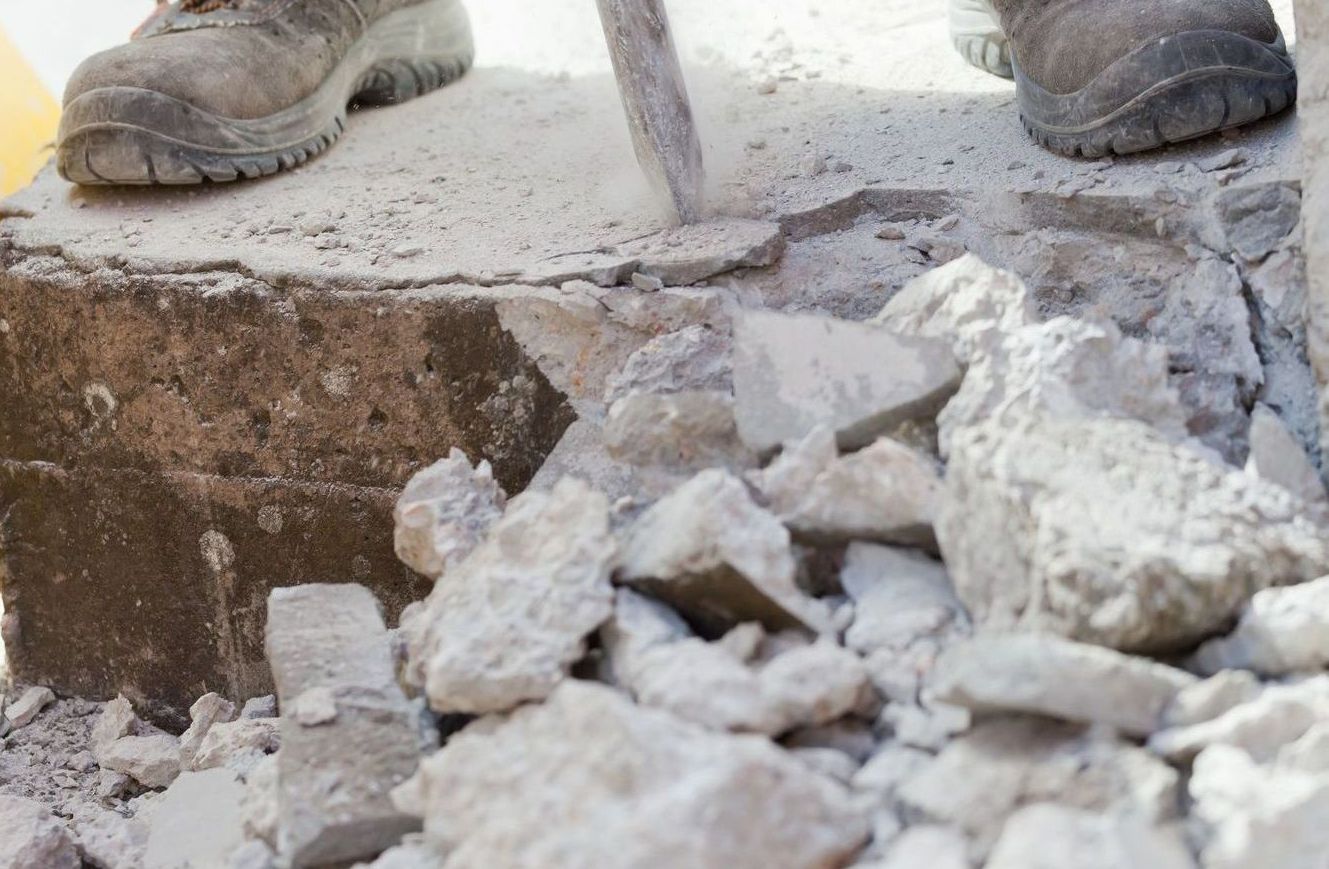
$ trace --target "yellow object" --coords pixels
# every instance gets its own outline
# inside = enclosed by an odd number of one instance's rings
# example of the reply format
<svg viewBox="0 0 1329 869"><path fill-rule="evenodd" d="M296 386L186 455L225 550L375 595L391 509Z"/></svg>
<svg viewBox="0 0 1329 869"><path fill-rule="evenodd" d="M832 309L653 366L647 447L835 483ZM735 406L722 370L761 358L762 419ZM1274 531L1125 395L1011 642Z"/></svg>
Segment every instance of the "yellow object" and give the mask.
<svg viewBox="0 0 1329 869"><path fill-rule="evenodd" d="M0 196L5 196L28 184L50 157L60 114L59 106L15 47L0 29Z"/></svg>

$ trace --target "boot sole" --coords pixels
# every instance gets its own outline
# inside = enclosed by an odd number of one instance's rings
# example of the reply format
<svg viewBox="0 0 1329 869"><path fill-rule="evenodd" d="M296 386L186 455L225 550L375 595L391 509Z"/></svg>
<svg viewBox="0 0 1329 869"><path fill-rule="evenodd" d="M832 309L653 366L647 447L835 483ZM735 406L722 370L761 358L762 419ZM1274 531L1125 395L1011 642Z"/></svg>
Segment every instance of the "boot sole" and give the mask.
<svg viewBox="0 0 1329 869"><path fill-rule="evenodd" d="M999 18L992 5L990 0L951 0L949 8L949 26L951 39L955 48L970 65L994 75L1008 79L1014 76L1011 62L1009 42L1001 27Z"/></svg>
<svg viewBox="0 0 1329 869"><path fill-rule="evenodd" d="M242 120L217 116L164 93L137 87L109 87L82 93L65 108L56 154L57 170L67 180L82 185L186 185L262 177L301 165L335 143L345 129L349 105L384 105L402 102L440 88L462 76L472 64L473 45L469 21L459 0L434 0L389 14L372 25L313 94L289 108L268 117Z"/></svg>
<svg viewBox="0 0 1329 869"><path fill-rule="evenodd" d="M1193 31L1151 42L1114 63L1080 91L1069 94L1051 94L1033 82L1014 64L1021 119L1027 131L1039 144L1064 155L1094 158L1133 153L1187 140L1250 123L1283 111L1296 101L1297 75L1282 38L1268 45L1234 33L1222 31Z"/></svg>

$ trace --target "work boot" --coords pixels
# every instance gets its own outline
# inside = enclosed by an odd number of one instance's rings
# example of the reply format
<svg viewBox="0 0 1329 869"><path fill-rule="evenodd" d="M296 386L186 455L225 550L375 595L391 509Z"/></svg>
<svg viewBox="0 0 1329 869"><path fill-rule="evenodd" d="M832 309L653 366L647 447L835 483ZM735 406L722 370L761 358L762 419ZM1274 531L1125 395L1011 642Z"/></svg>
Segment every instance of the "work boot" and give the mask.
<svg viewBox="0 0 1329 869"><path fill-rule="evenodd" d="M993 7L991 0L951 0L949 7L949 28L953 45L968 63L991 74L1006 78L1012 78L1014 74L1011 64L1009 42L1001 27L1000 18Z"/></svg>
<svg viewBox="0 0 1329 869"><path fill-rule="evenodd" d="M263 176L298 165L332 145L343 131L348 104L375 105L401 102L445 85L466 72L474 53L468 17L459 0L183 0L161 4L128 43L89 58L75 72L66 91L57 147L57 168L66 179L81 184L189 184Z"/></svg>
<svg viewBox="0 0 1329 869"><path fill-rule="evenodd" d="M1021 116L1032 138L1058 153L1091 157L1136 152L1249 123L1284 110L1295 101L1297 78L1280 29L1266 0L993 0L1004 32L1009 37Z"/></svg>

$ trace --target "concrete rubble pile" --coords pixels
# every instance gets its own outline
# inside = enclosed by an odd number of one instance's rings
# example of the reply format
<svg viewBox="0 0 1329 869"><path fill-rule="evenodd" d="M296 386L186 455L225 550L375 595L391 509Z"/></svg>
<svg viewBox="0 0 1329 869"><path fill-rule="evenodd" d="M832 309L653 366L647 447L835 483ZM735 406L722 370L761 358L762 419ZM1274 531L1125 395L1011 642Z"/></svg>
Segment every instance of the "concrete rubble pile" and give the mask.
<svg viewBox="0 0 1329 869"><path fill-rule="evenodd" d="M745 867L1209 869L1316 869L1329 849L1329 514L1316 468L1270 410L1252 415L1251 458L1240 468L1191 434L1165 349L1094 319L1046 318L1020 279L965 255L911 282L870 321L734 308L720 325L689 325L647 341L607 380L603 403L586 403L551 471L510 499L487 464L455 451L409 483L395 512L398 556L435 584L390 630L373 595L360 585L306 585L272 592L265 641L278 695L237 706L214 693L199 698L180 737L140 720L128 698L76 707L37 688L9 699L0 771L47 719L68 722L89 752L65 796L0 797L0 867L374 867L382 869L613 867Z"/></svg>

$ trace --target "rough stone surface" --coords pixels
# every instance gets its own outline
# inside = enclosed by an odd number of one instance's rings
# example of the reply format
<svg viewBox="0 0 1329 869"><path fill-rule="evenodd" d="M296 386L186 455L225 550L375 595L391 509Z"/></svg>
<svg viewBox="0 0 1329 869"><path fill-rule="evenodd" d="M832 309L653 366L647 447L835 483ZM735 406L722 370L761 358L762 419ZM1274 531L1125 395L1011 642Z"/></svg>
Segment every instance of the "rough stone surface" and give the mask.
<svg viewBox="0 0 1329 869"><path fill-rule="evenodd" d="M411 478L398 500L394 512L394 549L400 559L418 573L436 580L461 561L480 543L489 527L501 517L506 500L505 493L494 478L492 466L484 460L473 466L462 450L454 449L447 459L440 460Z"/></svg>
<svg viewBox="0 0 1329 869"><path fill-rule="evenodd" d="M147 822L139 818L127 818L115 811L85 803L76 808L69 824L77 848L85 863L99 869L143 869L149 830Z"/></svg>
<svg viewBox="0 0 1329 869"><path fill-rule="evenodd" d="M423 606L412 612L402 625L408 648L407 681L425 690L435 711L479 713L505 710L525 701L542 699L555 688L585 651L587 637L609 617L613 608L610 574L616 546L609 530L608 500L579 481L567 478L548 493L529 492L513 500L484 543L435 588Z"/></svg>
<svg viewBox="0 0 1329 869"><path fill-rule="evenodd" d="M1213 465L1185 448L1175 446L1140 422L1118 420L1058 420L1034 418L1009 427L994 423L965 430L955 440L936 532L958 591L977 620L997 629L1018 628L1059 633L1074 639L1131 651L1175 649L1221 630L1253 593L1270 585L1314 578L1329 570L1329 540L1322 527L1305 515L1301 502L1283 489Z"/></svg>
<svg viewBox="0 0 1329 869"><path fill-rule="evenodd" d="M1259 679L1252 673L1242 670L1224 670L1204 680L1192 684L1179 691L1168 708L1164 710L1163 723L1166 728L1182 727L1211 720L1237 706L1255 699L1262 689Z"/></svg>
<svg viewBox="0 0 1329 869"><path fill-rule="evenodd" d="M81 861L68 830L63 822L53 816L44 805L30 800L0 795L0 865L8 869L79 869Z"/></svg>
<svg viewBox="0 0 1329 869"><path fill-rule="evenodd" d="M1164 712L1179 692L1199 681L1189 673L1144 659L1047 635L997 635L987 634L956 644L943 654L931 683L932 693L939 700L981 712L1020 712L1044 715L1065 720L1109 725L1133 736L1147 736L1160 728Z"/></svg>
<svg viewBox="0 0 1329 869"><path fill-rule="evenodd" d="M505 721L468 727L422 766L422 790L426 837L447 850L451 866L618 866L683 865L701 867L831 866L845 861L867 838L867 823L843 787L811 771L760 737L711 733L660 711L641 709L607 687L571 682L563 684L544 705L521 708Z"/></svg>
<svg viewBox="0 0 1329 869"><path fill-rule="evenodd" d="M27 726L40 714L43 709L55 700L55 695L49 688L41 686L35 686L27 689L17 699L10 701L4 705L3 710L4 715L10 726L16 729Z"/></svg>
<svg viewBox="0 0 1329 869"><path fill-rule="evenodd" d="M1159 827L1129 814L1097 813L1050 804L1036 804L1021 809L1007 821L984 869L1062 869L1073 866L1089 869L1193 869L1196 865L1179 828L1175 825Z"/></svg>
<svg viewBox="0 0 1329 869"><path fill-rule="evenodd" d="M1329 445L1329 339L1329 263L1329 169L1325 159L1329 154L1329 18L1323 5L1310 0L1296 0L1296 23L1299 40L1298 61L1303 98L1299 101L1298 111L1304 136L1304 215L1303 219L1307 280L1308 351L1319 385L1319 410L1321 445Z"/></svg>
<svg viewBox="0 0 1329 869"><path fill-rule="evenodd" d="M217 724L210 728L195 756L191 769L197 771L223 767L245 777L266 757L276 752L281 745L281 730L278 718L243 718L236 721Z"/></svg>
<svg viewBox="0 0 1329 869"><path fill-rule="evenodd" d="M181 867L226 867L231 853L244 842L244 833L240 806L245 790L235 773L224 769L215 769L202 772L183 772L153 806L142 869L177 869Z"/></svg>
<svg viewBox="0 0 1329 869"><path fill-rule="evenodd" d="M931 869L968 869L970 862L968 856L968 840L962 833L951 827L929 824L920 824L904 831L890 846L884 858L879 862L871 865L876 869L914 869L919 866Z"/></svg>
<svg viewBox="0 0 1329 869"><path fill-rule="evenodd" d="M1253 699L1238 705L1211 719L1196 724L1159 731L1148 740L1149 749L1175 762L1187 762L1208 747L1215 745L1236 746L1260 762L1272 759L1281 749L1305 735L1309 729L1329 715L1329 676L1321 675L1301 682L1267 687Z"/></svg>
<svg viewBox="0 0 1329 869"><path fill-rule="evenodd" d="M125 736L108 745L101 751L98 761L103 768L127 775L147 788L165 788L180 774L180 744L177 738L169 734L158 733L144 736Z"/></svg>
<svg viewBox="0 0 1329 869"><path fill-rule="evenodd" d="M227 722L235 717L235 705L214 692L204 695L190 707L191 725L180 738L180 767L185 770L193 769L194 760L210 730L214 725Z"/></svg>
<svg viewBox="0 0 1329 869"><path fill-rule="evenodd" d="M1212 673L1229 668L1252 670L1266 676L1283 676L1298 672L1312 672L1329 667L1329 576L1300 585L1264 590L1256 593L1243 611L1235 630L1227 636L1212 640L1201 647L1192 658L1191 664L1201 672Z"/></svg>
<svg viewBox="0 0 1329 869"><path fill-rule="evenodd" d="M611 404L634 392L657 394L702 391L732 391L732 371L729 336L725 331L703 324L696 324L652 339L634 352L620 371L610 377L604 403Z"/></svg>
<svg viewBox="0 0 1329 869"><path fill-rule="evenodd" d="M1131 812L1150 820L1166 820L1176 816L1178 774L1144 750L1076 727L1028 718L1008 718L982 723L949 744L937 757L903 782L897 794L907 810L936 821L956 824L973 838L982 853L994 842L1008 816L1023 805L1047 801L1086 810Z"/></svg>
<svg viewBox="0 0 1329 869"><path fill-rule="evenodd" d="M91 746L94 754L122 737L129 735L134 729L137 722L137 717L129 700L122 696L118 696L106 703L93 726L91 733Z"/></svg>
<svg viewBox="0 0 1329 869"><path fill-rule="evenodd" d="M890 438L881 438L857 452L840 458L833 430L819 425L803 440L787 444L780 456L755 478L757 487L780 519L799 537L821 542L874 541L912 545L935 546L932 524L943 483L934 460Z"/></svg>
<svg viewBox="0 0 1329 869"><path fill-rule="evenodd" d="M417 714L397 683L389 638L375 596L361 585L311 585L274 590L269 601L266 645L282 710L282 746L277 756L279 822L276 848L292 867L312 866L373 856L416 827L415 820L400 813L390 803L387 792L415 772L421 751ZM315 727L304 726L294 716L295 700L312 688L327 688L335 695L338 715L334 722Z"/></svg>
<svg viewBox="0 0 1329 869"><path fill-rule="evenodd" d="M1246 466L1247 472L1281 486L1304 500L1307 504L1323 506L1329 501L1329 495L1317 469L1308 457L1302 444L1275 413L1266 406L1260 405L1251 413L1250 452Z"/></svg>
<svg viewBox="0 0 1329 869"><path fill-rule="evenodd" d="M705 635L716 636L742 621L759 621L772 631L799 626L822 632L829 630L831 618L824 604L805 595L795 584L796 565L790 548L790 535L775 516L755 504L742 481L721 470L704 471L647 510L628 530L620 557L620 580L672 605Z"/></svg>
<svg viewBox="0 0 1329 869"><path fill-rule="evenodd" d="M738 470L755 466L757 457L739 440L734 410L735 404L732 394L718 391L687 391L665 394L636 392L619 399L609 408L604 427L605 446L610 456L617 460L640 466L664 466L678 473L694 472L716 465Z"/></svg>
<svg viewBox="0 0 1329 869"><path fill-rule="evenodd" d="M748 311L736 318L734 329L734 384L739 435L750 448L765 453L788 441L804 438L818 425L830 425L843 448L862 447L905 421L932 418L959 385L961 372L949 347L937 340L900 336L879 327L817 316Z"/></svg>
<svg viewBox="0 0 1329 869"><path fill-rule="evenodd" d="M1213 746L1197 756L1188 789L1194 802L1193 815L1204 828L1201 858L1206 869L1247 869L1256 865L1282 869L1317 869L1329 848L1329 829L1323 821L1329 814L1329 775L1304 772L1279 766L1259 765L1240 749L1229 746Z"/></svg>

